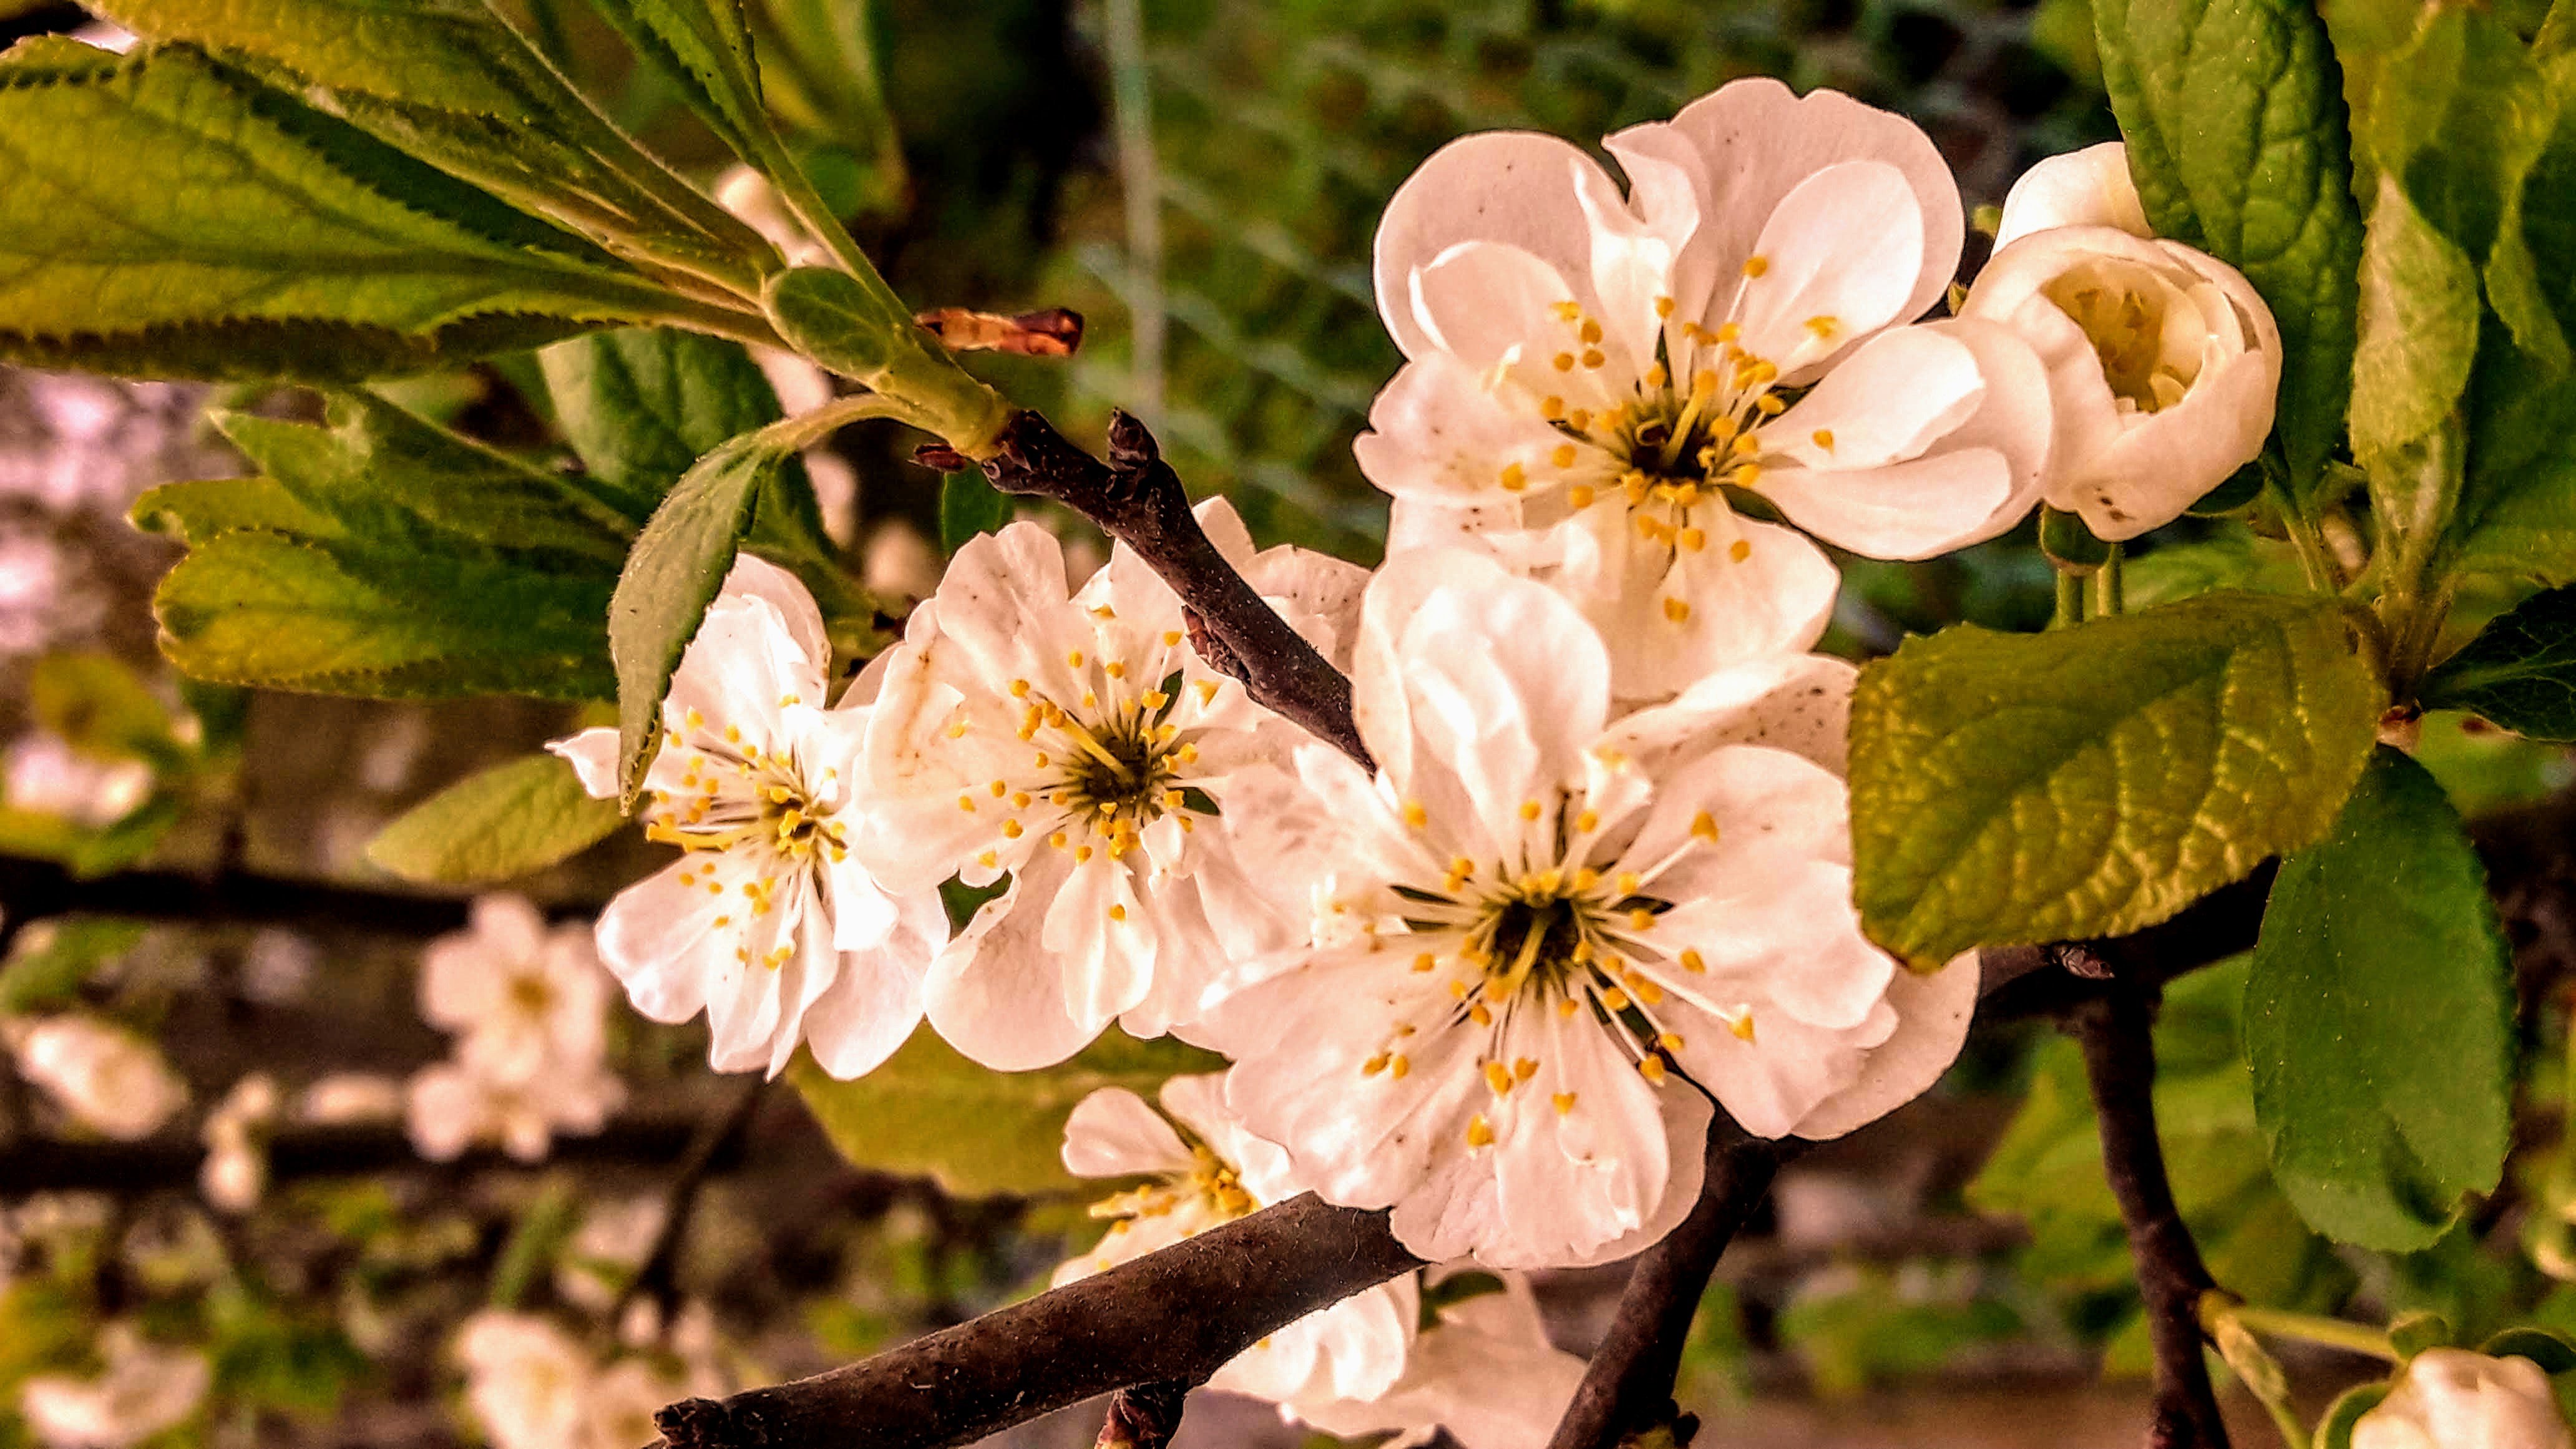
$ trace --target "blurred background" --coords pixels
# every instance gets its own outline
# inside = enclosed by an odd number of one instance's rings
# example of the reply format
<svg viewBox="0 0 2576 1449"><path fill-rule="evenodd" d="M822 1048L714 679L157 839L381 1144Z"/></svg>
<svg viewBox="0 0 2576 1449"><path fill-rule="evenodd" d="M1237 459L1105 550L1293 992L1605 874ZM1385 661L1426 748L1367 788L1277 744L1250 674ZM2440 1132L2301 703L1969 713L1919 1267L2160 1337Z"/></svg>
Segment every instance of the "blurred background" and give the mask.
<svg viewBox="0 0 2576 1449"><path fill-rule="evenodd" d="M406 1088L453 1046L418 1001L424 947L468 926L464 902L415 896L368 859L367 842L413 803L586 721L570 707L520 699L398 704L186 685L155 654L151 591L178 551L125 519L148 487L246 471L203 415L211 405L313 420L316 398L0 370L0 1084L0 1449L47 1442L396 1447L529 1441L490 1406L532 1402L474 1376L506 1332L590 1396L569 1443L635 1449L657 1402L815 1371L1027 1294L1097 1233L1078 1191L1013 1198L847 1164L789 1089L706 1072L704 1028L649 1025L608 991L602 1057L618 1099L591 1131L561 1126L533 1159L485 1142L431 1162L403 1126ZM771 99L891 280L917 306L1079 310L1090 330L1074 358L979 360L1019 400L1094 438L1112 405L1148 418L1193 490L1231 496L1258 534L1375 562L1386 511L1348 449L1396 355L1374 315L1367 259L1377 209L1425 154L1463 131L1526 125L1589 141L1749 73L1846 90L1922 123L1982 209L2037 157L2112 137L2083 0L1331 0L838 0L834 25L770 53ZM1684 1388L1712 1446L1919 1449L2134 1445L2144 1425L2144 1339L2074 1053L2043 1021L1985 1025L1941 1091L1785 1172L1772 1207L1728 1256L1693 1337ZM2234 1038L2237 971L2205 971L2171 993L2159 1104L2181 1195L2221 1280L2254 1301L2319 1311L2439 1308L2471 1337L2513 1315L2576 1327L2562 1147L2568 966L2526 950L2527 1123L2507 1189L2432 1251L2397 1259L2330 1248L2271 1189ZM2033 628L2049 613L2049 569L2024 537L1923 566L1852 564L1832 647L1859 657L1957 619ZM904 462L902 440L855 432L811 468L826 519L890 621L938 578L941 478ZM2567 877L2564 753L2437 721L2424 756L2498 837ZM658 73L636 66L576 0L521 0L515 18L657 151L713 180L721 156ZM533 461L563 458L532 363L508 362L383 389L412 410ZM662 854L623 832L509 888L575 927ZM2202 542L2187 519L2135 566L2133 601L2260 577L2260 550ZM1602 1333L1621 1275L1614 1269L1542 1277L1552 1336L1581 1353ZM1182 1443L1300 1445L1266 1407L1199 1395ZM98 1400L132 1352L110 1323L198 1355ZM0 0L0 38L83 28L76 8ZM1096 1406L1019 1430L1031 1447L1088 1442ZM2367 1366L2324 1356L2290 1365L2320 1399ZM37 1385L90 1385L87 1422ZM2273 1441L2262 1414L2239 1392L2244 1444ZM967 1087L915 1111L972 1113Z"/></svg>

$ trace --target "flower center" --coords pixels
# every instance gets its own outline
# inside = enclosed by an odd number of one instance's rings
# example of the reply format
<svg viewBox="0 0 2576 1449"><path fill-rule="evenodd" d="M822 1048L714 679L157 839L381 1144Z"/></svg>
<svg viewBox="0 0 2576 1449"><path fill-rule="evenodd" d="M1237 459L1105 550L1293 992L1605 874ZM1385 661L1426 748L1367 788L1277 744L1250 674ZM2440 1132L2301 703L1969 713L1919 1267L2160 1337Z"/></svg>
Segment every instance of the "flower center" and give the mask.
<svg viewBox="0 0 2576 1449"><path fill-rule="evenodd" d="M645 818L647 838L695 852L751 845L787 862L803 863L821 854L836 862L845 857L848 846L844 828L833 819L839 807L823 802L839 771L825 768L819 790L792 753L771 751L745 739L740 727L728 726L718 734L694 707L684 715L684 729L666 732L665 751L689 750L677 790L650 792ZM780 702L782 708L799 702L791 695Z"/></svg>
<svg viewBox="0 0 2576 1449"><path fill-rule="evenodd" d="M984 756L1003 768L982 790L968 789L958 796L958 809L973 814L992 807L1006 813L1000 828L1005 841L1018 841L1029 832L1023 817L1042 805L1055 816L1055 825L1039 824L1048 844L1087 862L1099 848L1115 860L1140 843L1142 830L1175 811L1184 830L1192 828L1192 815L1214 812L1213 800L1184 783L1200 752L1174 718L1186 689L1203 708L1219 690L1214 681L1188 681L1175 669L1151 688L1129 693L1125 663L1113 660L1097 663L1111 697L1104 703L1097 688L1086 689L1070 709L1025 679L1011 680L1010 694L1023 703L1017 738L1034 752L1016 767ZM966 742L975 732L962 713L947 728L949 739ZM1000 868L1000 848L977 857L985 868ZM1067 662L1077 671L1085 667L1086 655L1074 650Z"/></svg>
<svg viewBox="0 0 2576 1449"><path fill-rule="evenodd" d="M511 980L508 995L511 1005L528 1018L542 1018L553 1008L556 994L542 976L532 973L514 974Z"/></svg>
<svg viewBox="0 0 2576 1449"><path fill-rule="evenodd" d="M1241 1184L1237 1170L1204 1144L1192 1145L1193 1165L1187 1171L1166 1174L1161 1180L1094 1203L1088 1210L1091 1217L1117 1219L1112 1231L1123 1231L1132 1220L1187 1213L1191 1220L1184 1229L1183 1236L1248 1215L1261 1206Z"/></svg>
<svg viewBox="0 0 2576 1449"><path fill-rule="evenodd" d="M2100 359L2106 381L2115 398L2139 412L2154 413L2180 402L2196 379L2201 358L2189 349L2167 350L2165 335L2168 312L2179 302L2168 285L2139 268L2100 260L2073 267L2048 282L2041 291L2084 332Z"/></svg>

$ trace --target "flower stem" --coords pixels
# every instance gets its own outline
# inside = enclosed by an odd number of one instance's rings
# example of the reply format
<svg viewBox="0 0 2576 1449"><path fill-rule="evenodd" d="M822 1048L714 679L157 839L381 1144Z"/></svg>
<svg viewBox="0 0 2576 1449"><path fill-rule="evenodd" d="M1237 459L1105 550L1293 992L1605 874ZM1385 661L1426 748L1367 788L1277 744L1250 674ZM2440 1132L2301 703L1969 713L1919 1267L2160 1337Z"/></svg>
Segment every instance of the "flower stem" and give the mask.
<svg viewBox="0 0 2576 1449"><path fill-rule="evenodd" d="M2122 574L2123 552L2121 545L2114 543L2109 545L2106 559L2093 574L2088 617L2114 617L2124 611L2124 591Z"/></svg>
<svg viewBox="0 0 2576 1449"><path fill-rule="evenodd" d="M2051 623L2051 628L2060 628L2082 623L2085 616L2086 582L2082 575L2060 567L2055 574L2055 600Z"/></svg>
<svg viewBox="0 0 2576 1449"><path fill-rule="evenodd" d="M2399 1360L2384 1331L2343 1320L2289 1310L2266 1308L2232 1301L2223 1307L2204 1306L2204 1315L2228 1317L2250 1331L2274 1337L2292 1338L2342 1349L2392 1362Z"/></svg>

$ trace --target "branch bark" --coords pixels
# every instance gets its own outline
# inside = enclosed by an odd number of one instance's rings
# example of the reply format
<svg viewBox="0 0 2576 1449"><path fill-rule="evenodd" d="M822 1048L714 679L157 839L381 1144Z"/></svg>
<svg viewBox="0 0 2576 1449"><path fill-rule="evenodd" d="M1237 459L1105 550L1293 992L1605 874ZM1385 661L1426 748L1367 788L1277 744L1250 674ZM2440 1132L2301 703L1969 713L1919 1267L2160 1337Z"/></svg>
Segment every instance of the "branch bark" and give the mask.
<svg viewBox="0 0 2576 1449"><path fill-rule="evenodd" d="M1057 1408L1141 1383L1199 1383L1251 1344L1309 1313L1423 1264L1393 1239L1385 1213L1334 1207L1307 1193L1101 1273L866 1360L794 1383L740 1393L722 1401L689 1399L662 1409L655 1418L670 1449L743 1449L885 1443L932 1449L965 1444Z"/></svg>
<svg viewBox="0 0 2576 1449"><path fill-rule="evenodd" d="M174 870L139 870L83 879L55 862L0 855L0 954L4 954L20 929L36 920L87 913L194 925L233 924L369 931L394 936L430 938L466 927L470 903L465 899L369 889L228 870L203 875ZM557 915L589 915L593 907L557 909Z"/></svg>
<svg viewBox="0 0 2576 1449"><path fill-rule="evenodd" d="M1106 465L1067 440L1041 415L1022 410L1004 427L996 454L981 467L1002 492L1049 498L1080 513L1133 551L1173 588L1198 626L1221 647L1201 652L1215 665L1241 679L1256 700L1366 765L1372 764L1353 720L1349 681L1252 590L1200 529L1183 486L1142 422L1123 412L1113 414ZM964 457L932 449L923 459L942 466L964 466Z"/></svg>
<svg viewBox="0 0 2576 1449"><path fill-rule="evenodd" d="M170 1134L140 1142L21 1140L0 1151L0 1198L45 1191L85 1190L129 1194L194 1183L207 1149L192 1138ZM266 1146L271 1180L350 1176L406 1169L456 1171L530 1166L493 1149L476 1149L451 1162L433 1163L420 1157L400 1124L290 1128L272 1136ZM705 1120L695 1114L614 1119L600 1134L556 1137L547 1162L611 1161L665 1162L683 1153L705 1131ZM726 1153L719 1150L710 1166L722 1166Z"/></svg>
<svg viewBox="0 0 2576 1449"><path fill-rule="evenodd" d="M1659 1427L1669 1428L1676 1449L1689 1443L1699 1425L1696 1416L1681 1413L1672 1396L1691 1323L1724 1249L1763 1200L1780 1165L1801 1153L1804 1143L1751 1138L1721 1113L1712 1129L1707 1151L1705 1184L1698 1204L1676 1229L1639 1258L1622 1293L1614 1321L1551 1440L1548 1449L1610 1449Z"/></svg>
<svg viewBox="0 0 2576 1449"><path fill-rule="evenodd" d="M2229 1440L2207 1369L2198 1307L2204 1295L2216 1287L2174 1202L2157 1133L2152 1095L2156 1070L2152 1038L2152 990L2124 981L2070 1012L2066 1025L2081 1045L2099 1123L2106 1176L2120 1208L2146 1308L2155 1361L2153 1414L2147 1449L2227 1449Z"/></svg>

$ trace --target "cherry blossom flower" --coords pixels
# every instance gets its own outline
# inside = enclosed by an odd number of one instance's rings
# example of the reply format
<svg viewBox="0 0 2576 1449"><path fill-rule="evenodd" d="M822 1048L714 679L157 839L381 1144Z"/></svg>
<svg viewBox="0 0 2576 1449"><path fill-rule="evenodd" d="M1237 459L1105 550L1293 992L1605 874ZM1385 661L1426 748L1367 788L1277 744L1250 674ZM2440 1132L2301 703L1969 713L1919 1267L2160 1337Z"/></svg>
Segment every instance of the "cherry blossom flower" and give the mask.
<svg viewBox="0 0 2576 1449"><path fill-rule="evenodd" d="M5 772L5 799L13 808L55 815L83 828L103 828L127 817L150 797L155 778L151 767L138 760L101 760L80 752L57 735L40 730L10 743L0 772Z"/></svg>
<svg viewBox="0 0 2576 1449"><path fill-rule="evenodd" d="M1071 1056L1115 1018L1140 1037L1158 1035L1194 1016L1212 964L1281 942L1287 926L1235 864L1214 819L1237 770L1280 754L1299 735L1194 652L1175 594L1123 545L1078 592L1070 587L1058 542L1034 523L1016 523L961 548L935 596L913 612L904 643L868 670L882 685L866 744L866 782L906 857L884 863L887 880L922 888L953 873L978 889L1009 879L932 966L925 993L930 1024L970 1059L1005 1070L1044 1066ZM1328 645L1355 602L1363 571L1308 551L1280 547L1255 556L1240 521L1219 499L1199 508L1201 524L1255 587Z"/></svg>
<svg viewBox="0 0 2576 1449"><path fill-rule="evenodd" d="M200 1191L220 1211L237 1214L247 1212L259 1203L267 1183L267 1165L262 1139L280 1110L280 1095L274 1079L264 1072L251 1072L238 1079L201 1126L200 1135L209 1152L200 1170Z"/></svg>
<svg viewBox="0 0 2576 1449"><path fill-rule="evenodd" d="M863 697L825 708L830 653L821 616L801 584L783 570L747 555L738 559L673 677L663 711L664 741L646 776L646 835L685 850L684 858L618 896L597 922L598 951L641 1015L671 1024L707 1013L716 1070L780 1072L803 1040L825 1072L847 1079L871 1070L895 1050L922 1018L922 971L947 936L947 918L931 881L897 893L884 889L861 851L874 835L849 775L870 715ZM550 746L573 763L592 795L616 793L617 731L596 728Z"/></svg>
<svg viewBox="0 0 2576 1449"><path fill-rule="evenodd" d="M2527 1358L2486 1356L2458 1349L2429 1349L2409 1361L2389 1395L2355 1422L2350 1435L2351 1449L2564 1449L2576 1442L2560 1412L2547 1374Z"/></svg>
<svg viewBox="0 0 2576 1449"><path fill-rule="evenodd" d="M1396 1435L1379 1449L1405 1449L1430 1442L1443 1428L1468 1449L1544 1449L1582 1380L1585 1362L1550 1345L1527 1281L1517 1273L1503 1272L1501 1289L1441 1305L1435 1324L1420 1333L1403 1377L1388 1391L1370 1400L1348 1399L1307 1408L1299 1414L1306 1424L1348 1440L1391 1431Z"/></svg>
<svg viewBox="0 0 2576 1449"><path fill-rule="evenodd" d="M468 1318L456 1340L456 1352L467 1372L467 1403L497 1449L628 1449L657 1437L651 1417L656 1409L700 1387L668 1374L643 1357L625 1357L604 1365L548 1318L489 1309Z"/></svg>
<svg viewBox="0 0 2576 1449"><path fill-rule="evenodd" d="M424 1019L459 1036L459 1059L497 1082L524 1082L559 1065L594 1067L604 1054L604 981L589 927L575 923L550 929L532 903L517 895L486 895L472 903L469 929L439 938L424 951L419 981L420 1005Z"/></svg>
<svg viewBox="0 0 2576 1449"><path fill-rule="evenodd" d="M1673 703L1611 723L1608 649L1559 595L1466 550L1428 550L1392 559L1368 591L1353 681L1359 728L1381 769L1375 779L1326 747L1299 749L1293 769L1244 775L1227 826L1245 866L1286 898L1314 902L1315 941L1245 968L1209 1016L1207 1038L1236 1058L1227 1096L1250 1130L1289 1149L1297 1177L1336 1203L1392 1209L1395 1234L1434 1262L1470 1253L1492 1267L1572 1266L1610 1260L1662 1236L1697 1195L1711 1095L1747 1130L1763 1136L1840 1134L1920 1092L1944 1069L1962 1041L1975 987L1973 970L1912 977L1862 935L1851 901L1846 790L1834 770L1845 665L1789 659L1728 672Z"/></svg>
<svg viewBox="0 0 2576 1449"><path fill-rule="evenodd" d="M1295 1195L1284 1150L1249 1133L1223 1100L1220 1074L1173 1077L1160 1090L1161 1114L1125 1088L1101 1088L1080 1101L1067 1121L1063 1157L1068 1170L1088 1178L1149 1178L1146 1184L1094 1205L1092 1215L1111 1219L1109 1230L1093 1251L1063 1263L1053 1276L1056 1287L1102 1271ZM1352 1296L1277 1331L1217 1370L1207 1385L1274 1403L1292 1422L1317 1405L1376 1398L1395 1384L1404 1369L1419 1310L1419 1294L1412 1274Z"/></svg>
<svg viewBox="0 0 2576 1449"><path fill-rule="evenodd" d="M138 1140L152 1135L187 1101L186 1086L151 1042L121 1027L86 1015L69 1013L37 1019L0 1022L0 1038L11 1047L20 1076L41 1089L77 1124L117 1140Z"/></svg>
<svg viewBox="0 0 2576 1449"><path fill-rule="evenodd" d="M195 1412L211 1383L211 1368L204 1354L193 1349L155 1345L145 1340L131 1322L118 1321L102 1329L98 1343L105 1370L93 1379L44 1374L27 1379L20 1388L19 1406L36 1438L53 1449L123 1449L183 1423Z"/></svg>
<svg viewBox="0 0 2576 1449"><path fill-rule="evenodd" d="M1379 309L1408 362L1375 403L1357 454L1367 476L1396 497L1399 546L1462 531L1553 530L1516 541L1523 563L1556 569L1584 585L1613 647L1669 662L1671 692L1717 663L1812 644L1830 606L1836 575L1821 553L1791 531L1739 516L1726 490L1758 492L1799 528L1867 555L1924 558L2003 531L2032 506L2050 443L2038 360L2007 330L1981 322L1903 326L1938 300L1956 264L1964 227L1955 183L1928 139L1907 121L1826 90L1799 99L1773 80L1745 80L1605 142L1632 181L1626 197L1591 158L1555 137L1505 131L1467 137L1434 154L1390 201L1375 247Z"/></svg>
<svg viewBox="0 0 2576 1449"><path fill-rule="evenodd" d="M430 1160L449 1161L476 1144L495 1144L520 1161L543 1161L557 1132L584 1136L598 1132L626 1096L620 1079L598 1064L556 1063L547 1071L522 1082L497 1081L461 1061L451 1060L424 1068L410 1079L406 1089L406 1128L416 1150Z"/></svg>
<svg viewBox="0 0 2576 1449"><path fill-rule="evenodd" d="M1968 293L1961 315L2008 325L2035 347L2047 366L2057 443L2044 488L2049 504L2078 514L2098 537L2121 541L2168 522L2258 454L2272 426L2283 353L2278 328L2267 306L2242 274L2212 256L2150 234L2119 142L2043 161L2016 184L2006 206L1999 247Z"/></svg>

